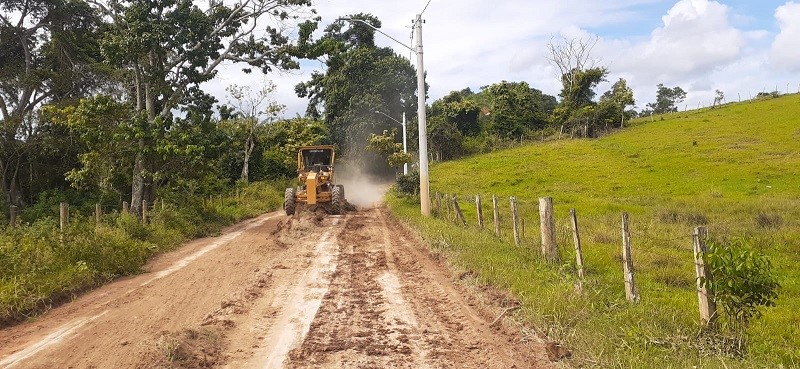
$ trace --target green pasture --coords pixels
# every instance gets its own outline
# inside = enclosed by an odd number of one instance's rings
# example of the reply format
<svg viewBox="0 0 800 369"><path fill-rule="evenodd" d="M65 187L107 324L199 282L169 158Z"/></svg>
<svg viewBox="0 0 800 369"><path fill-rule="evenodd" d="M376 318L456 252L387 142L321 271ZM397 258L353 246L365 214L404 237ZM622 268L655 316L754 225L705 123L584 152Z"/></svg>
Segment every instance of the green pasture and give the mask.
<svg viewBox="0 0 800 369"><path fill-rule="evenodd" d="M394 196L388 201L395 214L419 227L432 246L450 255L458 267L478 272L476 281L510 289L525 306L518 315L551 338L563 342L576 353L568 363L577 367L744 368L800 367L800 272L796 266L800 259L800 95L789 96L635 120L630 127L601 139L549 141L431 166L431 191L456 195L470 225L466 229L449 220L444 206L436 219L420 218L417 200ZM741 238L770 258L781 286L776 307L764 309L764 316L750 326L747 351L743 355L732 353L726 345L700 332L691 235L695 226L706 226L713 238L724 240ZM538 200L541 196L554 198L560 263L548 264L540 258ZM634 263L642 302L633 305L625 300L622 275L620 221L622 211L630 213ZM575 293L575 259L568 209L577 209L586 269L585 293ZM520 216L526 228L521 246L514 245L510 230L509 196L518 198ZM503 228L499 239L491 230L491 195L499 196ZM487 229L478 231L474 195L481 194Z"/></svg>

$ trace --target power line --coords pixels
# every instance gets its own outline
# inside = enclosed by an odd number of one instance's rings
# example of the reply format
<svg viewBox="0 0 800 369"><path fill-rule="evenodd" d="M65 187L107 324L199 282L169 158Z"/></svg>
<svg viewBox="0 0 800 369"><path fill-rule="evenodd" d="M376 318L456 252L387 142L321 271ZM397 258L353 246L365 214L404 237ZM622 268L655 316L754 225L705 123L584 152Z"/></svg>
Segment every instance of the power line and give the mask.
<svg viewBox="0 0 800 369"><path fill-rule="evenodd" d="M420 16L423 15L426 10L430 4L431 0L428 0L427 4L425 6L420 14Z"/></svg>

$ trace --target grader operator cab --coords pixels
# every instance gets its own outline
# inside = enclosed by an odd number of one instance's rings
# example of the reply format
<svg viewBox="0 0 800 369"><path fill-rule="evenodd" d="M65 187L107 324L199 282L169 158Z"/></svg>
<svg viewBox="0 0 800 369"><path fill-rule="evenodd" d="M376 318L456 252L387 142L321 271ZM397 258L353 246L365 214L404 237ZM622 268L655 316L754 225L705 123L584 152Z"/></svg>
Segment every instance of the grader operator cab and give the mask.
<svg viewBox="0 0 800 369"><path fill-rule="evenodd" d="M333 145L300 147L297 158L299 186L295 188L286 188L285 193L284 209L287 215L292 215L304 204L314 206L321 206L330 214L342 214L345 208L344 186L334 184L334 174L335 154Z"/></svg>

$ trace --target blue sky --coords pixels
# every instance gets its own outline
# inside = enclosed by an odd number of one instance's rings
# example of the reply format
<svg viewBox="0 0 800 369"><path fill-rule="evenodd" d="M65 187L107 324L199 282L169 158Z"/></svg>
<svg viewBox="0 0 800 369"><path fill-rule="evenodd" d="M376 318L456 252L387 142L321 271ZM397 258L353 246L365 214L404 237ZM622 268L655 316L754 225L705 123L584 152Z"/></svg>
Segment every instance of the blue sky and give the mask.
<svg viewBox="0 0 800 369"><path fill-rule="evenodd" d="M423 29L427 81L431 88L429 103L451 91L469 87L473 89L501 81L524 81L548 94L557 95L560 89L558 73L546 60L546 44L552 36L599 38L592 55L599 65L609 68L609 82L598 87L599 95L619 78L625 78L633 89L638 109L655 99L656 84L679 86L689 92L684 107L695 107L710 104L717 88L722 90L729 101L754 95L762 90L799 92L800 82L800 1L750 0L608 0L512 0L488 2L484 0L432 0L423 17L426 22ZM429 0L386 1L364 0L316 0L314 6L323 18L323 26L340 16L361 12L375 14L383 23L383 31L401 40L409 40L411 21ZM295 83L308 79L312 71L325 68L320 62L307 61L299 71L266 76L277 84L276 100L287 106L285 117L304 112L306 101L295 96L293 90ZM234 83L240 84L257 83L259 78L241 75L233 68L225 68L220 79L211 86L220 100L225 101L224 86ZM393 47L400 55L408 56L408 50L379 34L375 41L381 46Z"/></svg>

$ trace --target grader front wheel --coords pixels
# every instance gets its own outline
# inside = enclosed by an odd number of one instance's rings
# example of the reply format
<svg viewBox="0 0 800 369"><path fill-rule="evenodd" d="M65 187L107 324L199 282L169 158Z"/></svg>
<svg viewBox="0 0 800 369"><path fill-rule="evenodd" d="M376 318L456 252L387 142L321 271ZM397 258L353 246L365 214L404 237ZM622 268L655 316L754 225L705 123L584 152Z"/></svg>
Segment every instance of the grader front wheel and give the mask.
<svg viewBox="0 0 800 369"><path fill-rule="evenodd" d="M296 206L295 201L295 188L286 188L285 193L284 208L286 215L294 215Z"/></svg>

